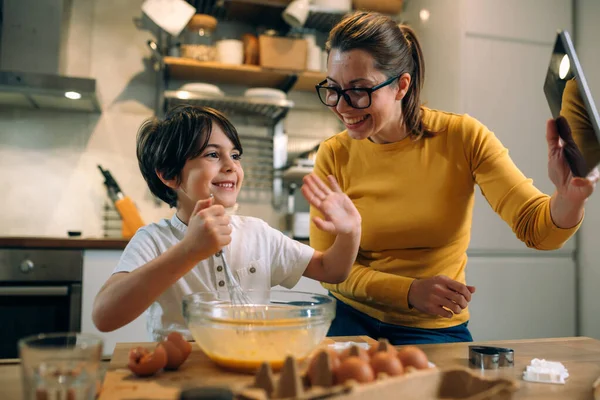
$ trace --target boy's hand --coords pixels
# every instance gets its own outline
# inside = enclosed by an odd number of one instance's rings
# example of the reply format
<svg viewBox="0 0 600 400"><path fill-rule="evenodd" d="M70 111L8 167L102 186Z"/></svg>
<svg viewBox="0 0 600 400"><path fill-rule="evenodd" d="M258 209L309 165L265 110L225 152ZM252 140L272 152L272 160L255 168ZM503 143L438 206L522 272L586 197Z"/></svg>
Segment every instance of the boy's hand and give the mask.
<svg viewBox="0 0 600 400"><path fill-rule="evenodd" d="M223 206L219 205L212 205L213 198L198 201L190 217L184 239L182 240L187 243L187 248L196 256L201 260L207 258L221 250L225 246L231 242L231 236L232 230L229 217L225 214L225 210Z"/></svg>
<svg viewBox="0 0 600 400"><path fill-rule="evenodd" d="M358 211L348 196L343 193L336 180L332 175L327 177L329 182L330 188L314 174L308 174L303 180L302 193L309 203L322 213L325 218L316 217L312 220L318 228L326 232L334 234L352 234L360 232L361 222L361 217Z"/></svg>

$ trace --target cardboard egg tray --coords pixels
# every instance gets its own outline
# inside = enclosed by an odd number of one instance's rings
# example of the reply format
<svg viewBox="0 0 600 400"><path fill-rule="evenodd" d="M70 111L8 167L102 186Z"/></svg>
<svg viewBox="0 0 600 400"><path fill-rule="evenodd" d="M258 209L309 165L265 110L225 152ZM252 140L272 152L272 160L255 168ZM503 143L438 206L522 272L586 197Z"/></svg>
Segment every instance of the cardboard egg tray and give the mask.
<svg viewBox="0 0 600 400"><path fill-rule="evenodd" d="M256 374L253 384L237 393L237 398L247 400L294 399L311 400L333 398L337 400L352 400L373 399L390 400L394 399L413 400L459 399L464 400L509 400L518 388L516 381L501 378L493 379L480 376L466 368L416 370L409 366L403 375L392 377L380 373L375 381L363 384L351 381L335 386L329 356L325 351L316 354L317 382L310 382L306 372L301 373L297 360L292 357L287 358L279 375L274 375L269 364L264 362Z"/></svg>

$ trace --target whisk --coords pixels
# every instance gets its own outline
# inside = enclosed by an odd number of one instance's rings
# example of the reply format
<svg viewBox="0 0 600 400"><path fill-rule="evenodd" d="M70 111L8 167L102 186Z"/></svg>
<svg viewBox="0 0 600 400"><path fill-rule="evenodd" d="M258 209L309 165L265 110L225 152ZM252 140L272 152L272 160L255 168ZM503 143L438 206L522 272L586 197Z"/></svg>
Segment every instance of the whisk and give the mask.
<svg viewBox="0 0 600 400"><path fill-rule="evenodd" d="M248 319L264 319L264 312L259 311L252 300L243 289L233 274L226 259L225 253L222 249L217 255L221 257L226 278L226 284L232 308L232 317L237 320ZM226 214L230 216L235 215L238 209L238 205L237 202L234 206L226 209Z"/></svg>
<svg viewBox="0 0 600 400"><path fill-rule="evenodd" d="M240 310L245 316L246 312L243 310L248 310L245 308L253 305L252 299L248 296L234 276L226 260L225 254L221 250L221 257L226 278L226 284L229 294L231 304L232 304L234 313Z"/></svg>

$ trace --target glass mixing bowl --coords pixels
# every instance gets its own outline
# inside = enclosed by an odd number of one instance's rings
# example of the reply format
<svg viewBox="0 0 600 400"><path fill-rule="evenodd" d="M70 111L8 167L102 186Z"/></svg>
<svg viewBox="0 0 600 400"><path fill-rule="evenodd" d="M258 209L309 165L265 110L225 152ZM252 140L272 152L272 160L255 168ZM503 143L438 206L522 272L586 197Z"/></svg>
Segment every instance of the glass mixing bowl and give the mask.
<svg viewBox="0 0 600 400"><path fill-rule="evenodd" d="M335 315L335 301L333 297L304 292L274 291L246 291L252 299L268 299L249 306L231 304L228 292L199 292L183 297L183 313L189 329L196 342L209 358L221 367L231 370L247 372L255 372L264 361L268 362L274 370L280 369L288 355L292 355L300 362L321 344Z"/></svg>

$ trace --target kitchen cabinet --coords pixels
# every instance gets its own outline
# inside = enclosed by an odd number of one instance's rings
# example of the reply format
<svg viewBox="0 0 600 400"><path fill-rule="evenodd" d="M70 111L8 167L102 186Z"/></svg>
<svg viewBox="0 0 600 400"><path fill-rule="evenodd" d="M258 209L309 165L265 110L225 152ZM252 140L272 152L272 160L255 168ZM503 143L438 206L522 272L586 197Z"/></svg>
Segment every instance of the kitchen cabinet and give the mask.
<svg viewBox="0 0 600 400"><path fill-rule="evenodd" d="M82 307L81 332L97 334L104 339L103 355L108 356L112 354L115 344L119 342L133 342L148 341L148 336L146 330L146 319L144 314L125 326L112 332L101 332L97 330L92 320L92 311L94 299L102 286L111 275L121 256L122 250L84 250L82 294Z"/></svg>
<svg viewBox="0 0 600 400"><path fill-rule="evenodd" d="M565 252L547 256L525 256L516 254L512 256L486 254L470 256L466 273L468 284L477 287L469 307L471 318L468 326L475 341L523 339L532 338L564 337L576 335L576 293L574 289L576 278L575 267L569 252Z"/></svg>
<svg viewBox="0 0 600 400"><path fill-rule="evenodd" d="M535 0L524 2L513 0L500 3L492 0L470 1L466 3L466 26L461 45L463 62L461 66L463 84L460 102L464 112L476 117L489 127L509 150L511 157L522 172L543 192L550 194L556 189L547 176L547 146L545 136L545 122L551 115L542 89L557 29L571 29L571 0ZM473 217L473 230L469 250L480 256L470 258L467 269L467 276L478 289L472 304L471 327L476 340L520 339L524 338L570 336L578 334L577 286L578 266L573 257L577 250L575 240L571 239L559 250L545 252L528 249L516 237L507 224L498 217L478 190ZM543 11L544 18L538 18Z"/></svg>
<svg viewBox="0 0 600 400"><path fill-rule="evenodd" d="M545 193L552 194L555 188L548 177L547 167L548 153L545 132L546 120L552 117L542 89L551 55L557 29L571 29L571 0L539 0L524 2L511 0L502 5L495 1L469 1L467 9L467 28L462 46L464 59L477 62L465 62L462 67L464 78L462 101L464 111L476 117L489 127L509 150L511 157L522 172L533 181L536 187ZM508 227L491 209L483 197L478 193L474 213L473 236L470 248L501 249L510 251L524 249L523 245ZM535 19L543 9L544 17L532 24L527 22ZM565 248L574 249L574 241L570 241Z"/></svg>
<svg viewBox="0 0 600 400"><path fill-rule="evenodd" d="M327 295L327 291L319 282L309 278L303 277L299 280L296 286L291 289L292 290L295 291L313 293ZM273 287L273 290L291 290L286 288L279 286L275 286L277 287Z"/></svg>
<svg viewBox="0 0 600 400"><path fill-rule="evenodd" d="M592 198L586 203L585 220L580 231L578 243L578 260L580 267L580 283L581 329L579 333L584 336L600 339L600 318L598 318L598 289L600 285L600 247L598 243L600 224L600 199L597 188ZM597 107L600 103L600 53L598 49L598 39L600 35L600 27L597 23L600 19L600 2L596 0L578 0L576 10L575 23L576 48L591 92Z"/></svg>

